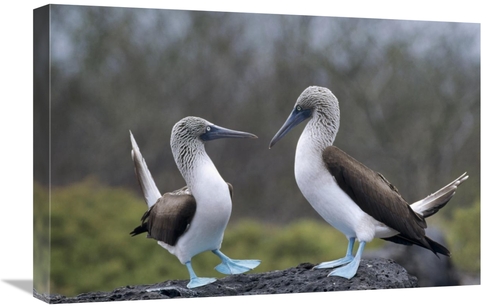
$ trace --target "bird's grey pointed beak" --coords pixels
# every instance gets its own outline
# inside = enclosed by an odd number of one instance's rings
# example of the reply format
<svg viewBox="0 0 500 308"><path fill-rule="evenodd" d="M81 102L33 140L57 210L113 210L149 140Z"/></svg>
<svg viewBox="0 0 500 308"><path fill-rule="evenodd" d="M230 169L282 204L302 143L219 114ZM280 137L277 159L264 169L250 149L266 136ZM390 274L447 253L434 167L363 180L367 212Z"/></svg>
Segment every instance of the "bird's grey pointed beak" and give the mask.
<svg viewBox="0 0 500 308"><path fill-rule="evenodd" d="M269 148L270 148L275 144L291 130L303 121L311 116L311 110L309 109L301 109L299 110L295 107L283 125L272 139L270 143Z"/></svg>
<svg viewBox="0 0 500 308"><path fill-rule="evenodd" d="M224 138L250 138L254 139L259 138L255 135L247 132L238 131L222 127L215 125L210 125L209 127L210 129L200 136L202 140L207 141L209 141Z"/></svg>

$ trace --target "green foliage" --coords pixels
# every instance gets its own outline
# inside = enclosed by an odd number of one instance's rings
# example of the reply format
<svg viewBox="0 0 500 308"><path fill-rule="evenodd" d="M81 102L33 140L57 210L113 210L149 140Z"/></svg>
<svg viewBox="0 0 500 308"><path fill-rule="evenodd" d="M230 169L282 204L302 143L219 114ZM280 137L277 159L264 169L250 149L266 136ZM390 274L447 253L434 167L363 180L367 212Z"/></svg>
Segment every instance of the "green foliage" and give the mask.
<svg viewBox="0 0 500 308"><path fill-rule="evenodd" d="M34 265L33 280L34 288L41 293L49 293L50 250L49 229L50 224L49 199L48 189L34 182L34 189L33 200L34 204L33 211L33 223L33 251L34 249L33 260Z"/></svg>
<svg viewBox="0 0 500 308"><path fill-rule="evenodd" d="M447 228L450 232L446 232L452 253L452 258L455 265L462 270L474 273L479 273L480 267L480 203L478 199L471 207L457 209L453 214L452 219L447 222Z"/></svg>

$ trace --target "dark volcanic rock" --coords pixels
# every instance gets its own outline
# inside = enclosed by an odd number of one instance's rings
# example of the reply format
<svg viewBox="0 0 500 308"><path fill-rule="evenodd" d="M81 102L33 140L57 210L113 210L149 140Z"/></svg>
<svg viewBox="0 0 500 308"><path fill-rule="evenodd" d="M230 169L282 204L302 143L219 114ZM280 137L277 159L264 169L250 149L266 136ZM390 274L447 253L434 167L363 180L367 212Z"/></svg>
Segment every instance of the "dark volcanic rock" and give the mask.
<svg viewBox="0 0 500 308"><path fill-rule="evenodd" d="M453 257L438 256L429 250L416 246L395 245L392 243L388 243L379 250L368 251L362 255L365 259L378 258L384 258L393 260L404 267L410 274L417 277L419 287L450 286L462 285L459 272L452 263ZM449 246L446 241L443 232L436 228L428 228L426 232L429 237L445 246Z"/></svg>
<svg viewBox="0 0 500 308"><path fill-rule="evenodd" d="M34 292L34 296L44 301L52 303L70 303L139 300L179 298L229 296L242 295L275 294L337 291L406 288L417 287L417 279L407 273L405 269L391 260L383 259L373 259L371 260L362 260L356 276L349 280L339 277L328 277L329 269L313 270L313 264L304 263L292 268L264 273L255 273L226 276L209 285L193 289L186 288L187 280L167 281L152 285L128 286L118 288L110 292L92 292L79 295L75 297L67 297L59 295L42 295Z"/></svg>

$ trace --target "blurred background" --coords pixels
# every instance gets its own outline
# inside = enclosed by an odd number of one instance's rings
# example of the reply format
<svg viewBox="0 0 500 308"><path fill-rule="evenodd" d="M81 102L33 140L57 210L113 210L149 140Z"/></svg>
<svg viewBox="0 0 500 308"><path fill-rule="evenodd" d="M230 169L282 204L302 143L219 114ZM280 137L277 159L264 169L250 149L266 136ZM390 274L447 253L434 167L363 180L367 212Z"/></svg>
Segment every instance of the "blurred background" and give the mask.
<svg viewBox="0 0 500 308"><path fill-rule="evenodd" d="M199 116L224 127L251 132L259 136L258 140L220 140L206 144L207 151L225 180L234 185L233 212L221 250L233 258L260 258L263 262L254 272L282 269L305 262L318 263L345 255L347 241L341 233L324 223L300 193L294 179L293 164L296 144L304 124L295 129L269 151L269 142L288 116L298 96L309 85L327 86L340 100L341 123L335 144L369 167L384 174L409 202L417 201L452 181L466 171L470 176L451 202L427 223L453 254L452 258L443 260L422 249L418 252L432 256L431 262L445 262L451 278L442 282L430 279L427 285L479 284L480 253L480 24L470 23L432 22L303 16L51 5L50 67L51 159L35 154L34 200L35 227L35 289L71 296L88 291L107 291L124 285L149 284L171 279L188 279L188 273L183 265L153 240L140 236L131 238L128 233L139 224L146 207L136 180L130 155L129 129L133 133L161 192L171 191L186 185L173 160L169 144L171 128L180 119L189 115ZM199 275L221 277L213 268L219 261L210 252L193 258L193 266ZM366 246L369 253L398 259L395 255L386 255L396 245L377 240ZM47 204L50 183L50 235L42 229L48 221ZM35 131L48 129L35 121ZM35 146L48 140L34 139ZM412 269L417 277L424 275L417 269Z"/></svg>

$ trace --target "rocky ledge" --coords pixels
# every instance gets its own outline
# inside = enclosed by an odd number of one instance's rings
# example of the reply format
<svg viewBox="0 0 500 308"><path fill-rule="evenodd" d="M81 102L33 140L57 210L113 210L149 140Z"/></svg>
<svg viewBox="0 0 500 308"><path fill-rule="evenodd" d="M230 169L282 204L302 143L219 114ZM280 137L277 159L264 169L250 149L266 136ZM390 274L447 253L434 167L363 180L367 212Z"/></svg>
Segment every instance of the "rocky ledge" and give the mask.
<svg viewBox="0 0 500 308"><path fill-rule="evenodd" d="M327 277L330 269L313 270L313 264L304 263L292 268L262 273L254 273L226 276L209 285L193 289L186 289L187 280L181 280L167 281L152 285L127 286L118 288L110 292L92 292L81 294L75 297L68 297L60 295L50 295L38 294L34 289L34 296L39 299L52 304L63 303L73 303L96 302L139 300L181 298L273 294L300 293L357 290L408 288L417 287L417 278L408 274L404 268L393 261L388 259L377 258L368 260L362 260L356 276L349 280L339 277Z"/></svg>

